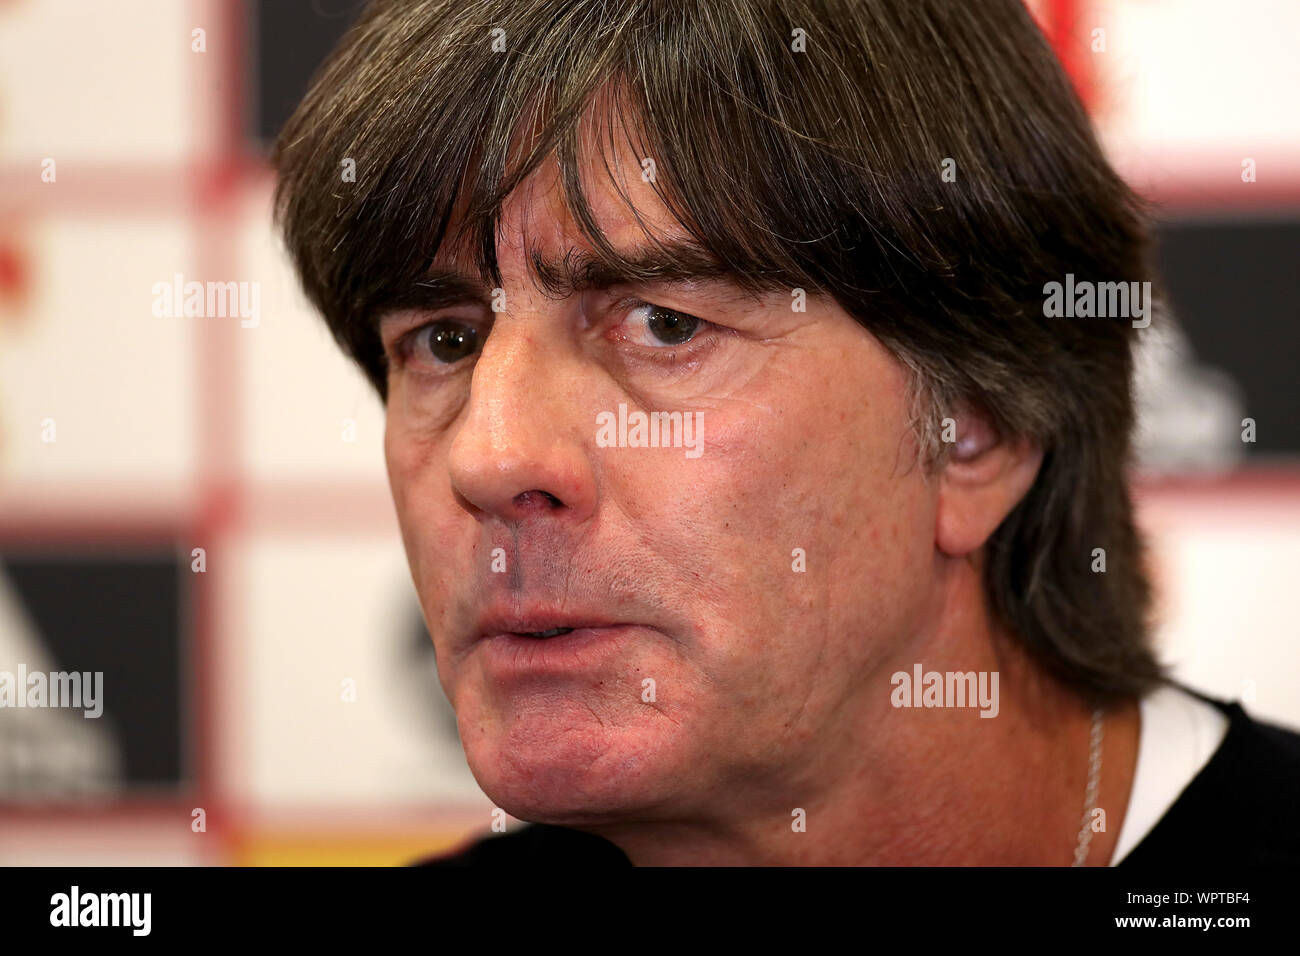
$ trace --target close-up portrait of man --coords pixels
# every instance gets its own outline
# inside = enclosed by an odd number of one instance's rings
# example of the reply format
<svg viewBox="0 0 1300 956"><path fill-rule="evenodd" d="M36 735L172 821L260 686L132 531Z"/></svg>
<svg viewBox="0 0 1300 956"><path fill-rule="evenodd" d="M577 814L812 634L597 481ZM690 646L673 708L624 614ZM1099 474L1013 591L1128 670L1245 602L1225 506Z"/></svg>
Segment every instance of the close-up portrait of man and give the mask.
<svg viewBox="0 0 1300 956"><path fill-rule="evenodd" d="M440 865L1037 865L1300 863L1300 737L1171 679L1152 640L1154 582L1129 486L1137 415L1135 368L1138 345L1171 321L1153 259L1148 207L1107 161L1067 73L1021 0L488 0L382 0L367 7L334 51L275 142L276 219L305 293L383 403L385 465L410 572L470 771L510 826L419 862Z"/></svg>

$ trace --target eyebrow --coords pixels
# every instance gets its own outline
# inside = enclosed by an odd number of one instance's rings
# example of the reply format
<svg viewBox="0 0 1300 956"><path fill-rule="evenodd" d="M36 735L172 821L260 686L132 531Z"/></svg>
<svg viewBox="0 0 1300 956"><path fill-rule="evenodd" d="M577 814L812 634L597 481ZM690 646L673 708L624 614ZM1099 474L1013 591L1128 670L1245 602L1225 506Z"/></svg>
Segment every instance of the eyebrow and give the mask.
<svg viewBox="0 0 1300 956"><path fill-rule="evenodd" d="M586 291L597 291L623 285L712 283L727 282L735 287L726 293L727 298L750 300L757 298L756 290L751 290L713 254L693 242L672 239L659 245L639 248L613 257L571 248L561 259L544 257L538 249L532 249L529 258L532 273L548 294L560 298ZM451 267L435 267L405 292L390 298L373 310L376 327L386 315L400 309L437 310L463 304L488 304L492 292L481 279Z"/></svg>
<svg viewBox="0 0 1300 956"><path fill-rule="evenodd" d="M533 271L547 291L559 297L590 290L602 290L619 285L658 283L681 283L724 279L731 273L716 257L693 242L676 240L657 246L643 247L613 259L581 250L570 249L562 261L545 258L533 249L530 259Z"/></svg>

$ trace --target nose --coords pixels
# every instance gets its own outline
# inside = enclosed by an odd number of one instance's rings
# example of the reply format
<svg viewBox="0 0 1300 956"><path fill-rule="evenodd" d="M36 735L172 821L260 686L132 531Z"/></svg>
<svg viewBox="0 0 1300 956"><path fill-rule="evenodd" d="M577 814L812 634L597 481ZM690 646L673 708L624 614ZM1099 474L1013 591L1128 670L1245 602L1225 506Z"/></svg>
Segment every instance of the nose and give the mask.
<svg viewBox="0 0 1300 956"><path fill-rule="evenodd" d="M588 452L595 435L595 411L588 416L575 360L561 343L548 343L543 321L532 317L514 318L499 316L473 369L467 410L450 445L448 462L452 487L462 504L478 517L492 517L511 524L542 515L580 525L595 512L596 482Z"/></svg>

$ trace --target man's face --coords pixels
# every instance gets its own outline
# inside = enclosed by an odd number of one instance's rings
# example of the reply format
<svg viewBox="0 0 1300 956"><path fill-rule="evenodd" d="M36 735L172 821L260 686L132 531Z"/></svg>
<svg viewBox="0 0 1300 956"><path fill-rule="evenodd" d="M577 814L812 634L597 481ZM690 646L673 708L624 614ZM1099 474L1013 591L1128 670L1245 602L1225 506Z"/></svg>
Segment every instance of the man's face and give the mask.
<svg viewBox="0 0 1300 956"><path fill-rule="evenodd" d="M752 300L724 280L609 288L551 299L535 285L526 265L534 249L550 261L590 248L565 212L553 166L544 166L509 198L497 251L504 279L504 311L477 304L390 316L381 327L390 367L385 456L407 554L470 766L489 798L519 818L572 825L724 814L827 784L871 730L863 715L888 705L887 661L922 624L933 588L935 492L915 463L902 367L834 302L809 295L803 312L792 289ZM628 412L696 413L698 446L618 447L619 406ZM592 155L584 178L598 223L622 253L649 246L646 234ZM687 238L640 175L640 158L624 152L613 167L642 220L661 238ZM555 627L576 628L552 638L515 634ZM481 349L456 337L476 328Z"/></svg>

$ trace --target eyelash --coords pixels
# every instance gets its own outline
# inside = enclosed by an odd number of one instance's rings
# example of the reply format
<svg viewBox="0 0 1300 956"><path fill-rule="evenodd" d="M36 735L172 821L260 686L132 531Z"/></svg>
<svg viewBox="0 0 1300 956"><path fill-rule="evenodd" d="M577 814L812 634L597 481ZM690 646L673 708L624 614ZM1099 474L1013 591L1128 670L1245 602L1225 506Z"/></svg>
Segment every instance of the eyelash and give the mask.
<svg viewBox="0 0 1300 956"><path fill-rule="evenodd" d="M722 339L733 331L692 314L630 296L615 302L611 308L621 314L645 307L661 309L694 319L699 323L695 336L683 345L657 348L635 345L622 338L637 361L669 368L677 367L679 352L685 352L687 362L696 360L719 345ZM441 322L457 320L445 317L420 325L401 335L394 344L394 351L403 365L410 361L419 335ZM449 374L476 356L477 351L474 355L455 363L441 365L445 372L435 374ZM462 322L465 326L477 327L471 322Z"/></svg>

